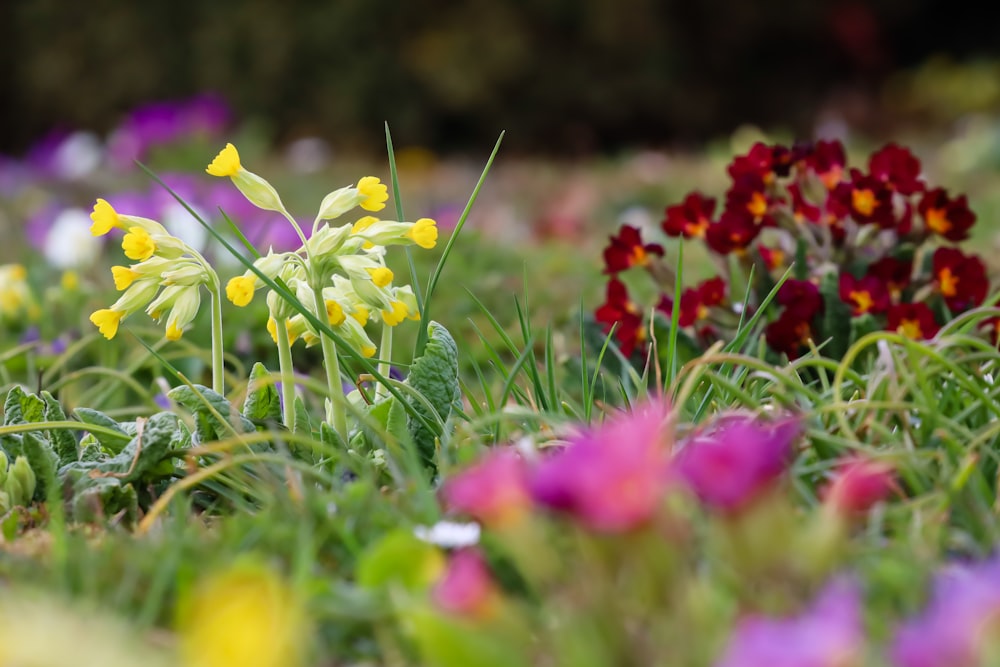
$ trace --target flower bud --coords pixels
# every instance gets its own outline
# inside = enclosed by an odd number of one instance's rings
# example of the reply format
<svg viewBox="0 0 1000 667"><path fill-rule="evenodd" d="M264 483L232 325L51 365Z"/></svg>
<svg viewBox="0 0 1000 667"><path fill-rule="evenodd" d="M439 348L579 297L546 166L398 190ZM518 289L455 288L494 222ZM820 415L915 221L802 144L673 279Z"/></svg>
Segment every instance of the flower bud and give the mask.
<svg viewBox="0 0 1000 667"><path fill-rule="evenodd" d="M25 506L30 503L36 488L36 476L27 458L23 456L18 456L8 472L8 476L5 482L5 489L9 497L10 506Z"/></svg>
<svg viewBox="0 0 1000 667"><path fill-rule="evenodd" d="M199 285L192 285L181 292L176 299L167 320L166 327L166 339L171 340L177 340L181 337L184 327L191 323L196 315L200 306L201 297Z"/></svg>
<svg viewBox="0 0 1000 667"><path fill-rule="evenodd" d="M328 220L337 218L357 206L364 198L355 187L344 187L327 194L322 201L317 216L317 220Z"/></svg>

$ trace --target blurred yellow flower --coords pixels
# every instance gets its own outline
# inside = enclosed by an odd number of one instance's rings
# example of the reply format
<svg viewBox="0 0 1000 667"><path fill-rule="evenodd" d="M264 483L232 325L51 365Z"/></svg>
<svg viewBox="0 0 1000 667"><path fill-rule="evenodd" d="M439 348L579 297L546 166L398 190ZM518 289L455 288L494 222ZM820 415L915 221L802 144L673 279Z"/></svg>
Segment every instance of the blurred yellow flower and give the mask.
<svg viewBox="0 0 1000 667"><path fill-rule="evenodd" d="M281 578L265 567L244 562L211 577L196 588L181 607L179 626L181 660L184 667L294 667L302 664L307 640L307 626L305 613L298 599Z"/></svg>
<svg viewBox="0 0 1000 667"><path fill-rule="evenodd" d="M219 177L234 177L241 168L239 153L233 144L227 143L226 147L222 150L208 166L205 171L211 175Z"/></svg>

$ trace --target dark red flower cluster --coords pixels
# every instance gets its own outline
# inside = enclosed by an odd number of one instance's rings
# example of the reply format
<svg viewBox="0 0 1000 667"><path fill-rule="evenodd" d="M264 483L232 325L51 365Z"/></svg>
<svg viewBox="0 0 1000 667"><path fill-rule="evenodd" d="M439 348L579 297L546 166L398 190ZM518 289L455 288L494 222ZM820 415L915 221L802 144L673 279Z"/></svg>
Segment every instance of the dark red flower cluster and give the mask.
<svg viewBox="0 0 1000 667"><path fill-rule="evenodd" d="M885 328L919 340L934 336L947 317L983 304L990 286L982 260L949 245L967 239L976 218L964 195L952 196L944 188L927 186L920 162L909 149L891 143L870 155L866 169L848 167L845 148L839 141L820 141L790 147L757 143L744 155L737 156L726 168L730 181L719 212L716 200L696 191L687 195L681 203L666 207L661 229L668 236L701 239L728 272L738 267L750 281L748 307L758 308L773 285L796 261L795 274L800 280L786 279L773 301L779 306L767 318L765 337L771 348L794 359L808 349L810 339L818 344L846 331L849 319L866 318L864 328ZM631 267L642 266L660 283L673 272L657 270L656 262L663 262L664 246L643 241L637 229L625 225L604 251L605 272L614 276ZM680 300L679 324L700 333L707 320L731 321L732 317L714 317L712 308L732 309L725 296L726 286L721 278L684 291ZM642 310L628 303L623 286L614 288L617 300L609 300L598 312L598 320L608 326L619 321L618 340L631 353L644 339ZM657 309L669 316L673 312L672 285L658 284L661 292ZM707 327L715 337L725 335L714 327Z"/></svg>

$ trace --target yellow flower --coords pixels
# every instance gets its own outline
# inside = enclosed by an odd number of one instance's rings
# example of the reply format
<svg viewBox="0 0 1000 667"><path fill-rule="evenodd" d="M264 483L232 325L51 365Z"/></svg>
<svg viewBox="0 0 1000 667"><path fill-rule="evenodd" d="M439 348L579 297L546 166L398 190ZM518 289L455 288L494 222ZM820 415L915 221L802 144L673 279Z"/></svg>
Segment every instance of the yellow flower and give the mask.
<svg viewBox="0 0 1000 667"><path fill-rule="evenodd" d="M120 291L129 287L136 279L140 277L139 273L128 267L120 266L113 266L112 271L113 277L116 289Z"/></svg>
<svg viewBox="0 0 1000 667"><path fill-rule="evenodd" d="M187 667L293 667L301 665L308 635L307 620L302 605L284 581L271 571L260 565L245 563L215 575L200 585L183 604L179 624L181 663Z"/></svg>
<svg viewBox="0 0 1000 667"><path fill-rule="evenodd" d="M126 256L130 259L141 261L148 259L153 255L156 249L156 244L152 237L142 227L134 226L129 228L128 232L123 238L122 247Z"/></svg>
<svg viewBox="0 0 1000 667"><path fill-rule="evenodd" d="M366 325L370 314L368 309L361 305L356 305L351 314L352 318L362 326Z"/></svg>
<svg viewBox="0 0 1000 667"><path fill-rule="evenodd" d="M394 277L393 271L386 267L378 267L376 268L369 268L367 271L371 277L373 284L380 288L385 287L391 283Z"/></svg>
<svg viewBox="0 0 1000 667"><path fill-rule="evenodd" d="M178 340L181 338L183 331L182 329L177 327L176 323L170 323L166 330L165 336L167 340L174 341Z"/></svg>
<svg viewBox="0 0 1000 667"><path fill-rule="evenodd" d="M338 326L343 323L345 319L345 315L341 306L335 300L326 300L326 310L329 323L334 326Z"/></svg>
<svg viewBox="0 0 1000 667"><path fill-rule="evenodd" d="M288 334L289 343L290 345L294 343L298 337L299 332L295 327L295 323L290 319L285 319L285 327ZM274 317L269 317L266 327L274 343L278 344L277 335L277 324Z"/></svg>
<svg viewBox="0 0 1000 667"><path fill-rule="evenodd" d="M404 320L407 316L409 311L405 303L401 301L397 300L391 303L391 310L381 310L380 312L384 323L389 326L395 326Z"/></svg>
<svg viewBox="0 0 1000 667"><path fill-rule="evenodd" d="M240 159L237 149L230 142L226 146L206 168L206 172L211 175L219 177L234 177L241 168Z"/></svg>
<svg viewBox="0 0 1000 667"><path fill-rule="evenodd" d="M370 358L375 355L377 350L376 346L372 345L363 345L360 350L363 357Z"/></svg>
<svg viewBox="0 0 1000 667"><path fill-rule="evenodd" d="M256 286L255 280L247 276L237 276L228 281L226 288L226 294L228 299L237 306L243 307L249 304L253 297Z"/></svg>
<svg viewBox="0 0 1000 667"><path fill-rule="evenodd" d="M356 234L368 228L373 224L378 222L377 218L373 216L364 216L356 221L353 225L351 231L352 234Z"/></svg>
<svg viewBox="0 0 1000 667"><path fill-rule="evenodd" d="M94 206L90 216L92 223L90 230L93 236L103 236L110 232L112 228L122 226L118 215L114 208L104 199L98 198Z"/></svg>
<svg viewBox="0 0 1000 667"><path fill-rule="evenodd" d="M76 271L68 270L61 275L61 287L67 291L76 291L79 287L79 275Z"/></svg>
<svg viewBox="0 0 1000 667"><path fill-rule="evenodd" d="M425 218L421 218L416 221L406 235L414 241L419 246L425 249L431 249L435 247L438 236L438 231L436 227L436 223L433 219Z"/></svg>
<svg viewBox="0 0 1000 667"><path fill-rule="evenodd" d="M92 323L99 328L100 333L109 340L114 338L118 330L121 321L125 315L124 312L111 309L101 309L93 313L89 318Z"/></svg>
<svg viewBox="0 0 1000 667"><path fill-rule="evenodd" d="M361 208L371 212L379 211L383 209L388 198L388 194L386 185L382 184L379 178L372 176L366 176L359 180L356 188L359 194L366 198L360 204Z"/></svg>

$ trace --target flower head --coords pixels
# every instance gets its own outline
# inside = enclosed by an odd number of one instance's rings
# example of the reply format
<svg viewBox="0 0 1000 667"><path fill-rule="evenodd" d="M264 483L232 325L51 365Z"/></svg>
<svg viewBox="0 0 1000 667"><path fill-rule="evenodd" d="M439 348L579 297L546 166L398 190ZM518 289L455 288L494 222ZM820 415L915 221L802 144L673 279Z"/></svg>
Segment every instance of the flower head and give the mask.
<svg viewBox="0 0 1000 667"><path fill-rule="evenodd" d="M869 161L869 171L873 177L885 183L891 189L903 195L910 195L924 190L925 185L919 178L921 174L921 166L919 161L909 149L890 143L878 151L872 154Z"/></svg>
<svg viewBox="0 0 1000 667"><path fill-rule="evenodd" d="M419 218L405 235L422 248L427 249L431 249L435 247L438 237L438 232L435 220L428 218Z"/></svg>
<svg viewBox="0 0 1000 667"><path fill-rule="evenodd" d="M242 168L238 151L233 144L227 143L226 145L207 167L206 172L212 176L223 177L234 177Z"/></svg>
<svg viewBox="0 0 1000 667"><path fill-rule="evenodd" d="M526 464L511 448L493 450L478 462L457 475L446 480L442 489L442 495L445 506L450 509L468 515L488 526L506 526L517 522L529 508L531 500L528 490L528 478Z"/></svg>
<svg viewBox="0 0 1000 667"><path fill-rule="evenodd" d="M894 471L890 464L864 457L852 457L842 461L833 477L821 494L826 505L841 514L848 515L865 512L878 502L886 499L895 488Z"/></svg>
<svg viewBox="0 0 1000 667"><path fill-rule="evenodd" d="M356 188L360 196L364 198L360 203L361 208L368 211L376 212L383 209L388 198L388 194L386 185L381 183L379 178L372 176L367 176L359 179Z"/></svg>
<svg viewBox="0 0 1000 667"><path fill-rule="evenodd" d="M118 214L112 206L105 200L101 198L97 199L90 217L93 222L91 229L91 233L95 236L104 236L113 228L121 225Z"/></svg>
<svg viewBox="0 0 1000 667"><path fill-rule="evenodd" d="M619 235L610 237L610 244L604 249L605 273L616 274L635 266L644 267L648 265L652 255L663 256L664 252L662 245L652 243L643 244L640 229L624 224L619 231Z"/></svg>
<svg viewBox="0 0 1000 667"><path fill-rule="evenodd" d="M933 311L924 303L907 303L905 304L897 304L890 307L887 314L887 330L896 332L913 340L920 340L932 338L940 328L934 318Z"/></svg>
<svg viewBox="0 0 1000 667"><path fill-rule="evenodd" d="M627 357L631 355L639 345L643 343L646 338L641 310L629 298L626 286L616 278L611 278L608 283L606 290L606 301L595 312L595 320L604 325L604 332L610 331L612 325L618 324L615 333L621 353Z"/></svg>
<svg viewBox="0 0 1000 667"><path fill-rule="evenodd" d="M126 256L130 259L141 261L151 258L158 247L153 238L146 230L139 226L134 226L129 228L128 232L123 238L122 243L122 247Z"/></svg>
<svg viewBox="0 0 1000 667"><path fill-rule="evenodd" d="M117 333L121 321L124 317L126 313L122 311L110 309L100 309L91 314L90 321L99 328L100 333L108 340L113 339Z"/></svg>
<svg viewBox="0 0 1000 667"><path fill-rule="evenodd" d="M952 200L944 188L936 188L926 192L919 203L917 208L927 227L930 231L952 241L961 241L968 238L968 232L976 220L975 214L969 209L966 196L962 195Z"/></svg>
<svg viewBox="0 0 1000 667"><path fill-rule="evenodd" d="M477 549L469 547L457 550L449 560L445 572L432 590L432 598L437 606L448 613L468 618L488 618L494 613L500 600L500 592L493 579L487 564Z"/></svg>
<svg viewBox="0 0 1000 667"><path fill-rule="evenodd" d="M702 196L699 192L694 192L687 195L682 203L666 208L664 220L660 224L665 233L670 236L683 236L687 238L702 238L711 222L716 204L716 200Z"/></svg>
<svg viewBox="0 0 1000 667"><path fill-rule="evenodd" d="M839 278L839 295L841 300L852 308L852 315L859 316L868 313L882 313L889 307L890 296L885 284L877 278L870 275L860 279L855 278L851 273L844 271Z"/></svg>
<svg viewBox="0 0 1000 667"><path fill-rule="evenodd" d="M989 285L985 267L982 261L976 255L966 255L956 248L941 247L936 250L932 259L932 270L936 286L952 312L960 312L980 305L985 298Z"/></svg>

